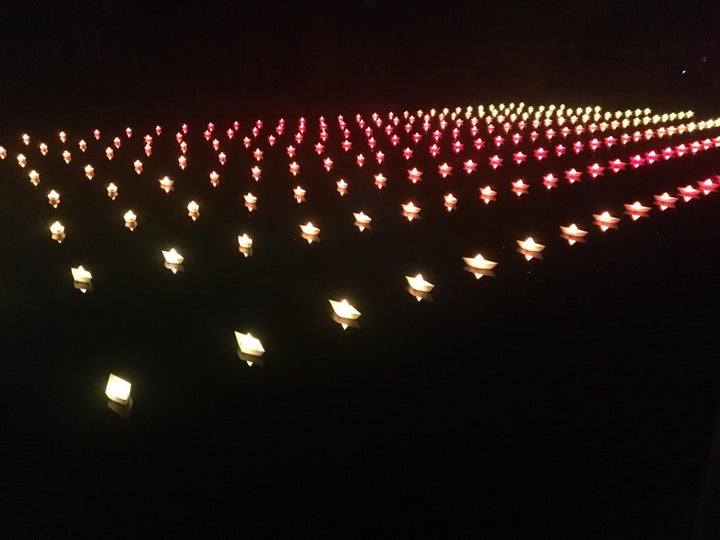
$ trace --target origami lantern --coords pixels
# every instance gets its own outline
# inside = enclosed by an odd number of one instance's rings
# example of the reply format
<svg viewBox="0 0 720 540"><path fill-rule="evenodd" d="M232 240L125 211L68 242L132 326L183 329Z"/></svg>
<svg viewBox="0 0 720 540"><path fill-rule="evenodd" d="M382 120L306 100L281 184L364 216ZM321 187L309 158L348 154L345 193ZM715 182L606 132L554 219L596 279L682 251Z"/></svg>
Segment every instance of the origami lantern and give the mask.
<svg viewBox="0 0 720 540"><path fill-rule="evenodd" d="M689 184L687 186L678 188L678 192L685 202L689 202L691 199L695 199L700 193L700 191Z"/></svg>
<svg viewBox="0 0 720 540"><path fill-rule="evenodd" d="M378 173L374 175L374 182L378 189L382 189L386 185L387 179L382 173Z"/></svg>
<svg viewBox="0 0 720 540"><path fill-rule="evenodd" d="M40 180L40 176L38 172L34 170L31 170L28 175L31 183L35 186L39 185Z"/></svg>
<svg viewBox="0 0 720 540"><path fill-rule="evenodd" d="M180 253L175 250L175 248L172 248L168 251L163 250L162 253L165 260L164 266L168 269L172 271L173 275L179 271L182 271L182 265L184 258Z"/></svg>
<svg viewBox="0 0 720 540"><path fill-rule="evenodd" d="M543 176L543 183L545 187L549 190L554 188L557 187L558 178L553 175L552 173L549 173Z"/></svg>
<svg viewBox="0 0 720 540"><path fill-rule="evenodd" d="M446 178L448 176L452 174L452 169L454 168L446 163L442 163L444 164L438 166L438 172L442 178ZM412 169L415 170L417 169Z"/></svg>
<svg viewBox="0 0 720 540"><path fill-rule="evenodd" d="M213 187L217 187L219 183L219 175L216 171L212 171L209 175L210 182Z"/></svg>
<svg viewBox="0 0 720 540"><path fill-rule="evenodd" d="M444 205L448 211L452 211L456 209L456 207L458 200L452 193L449 193L444 195Z"/></svg>
<svg viewBox="0 0 720 540"><path fill-rule="evenodd" d="M492 156L489 159L489 163L492 168L495 169L502 165L503 160L504 159L500 158L497 154Z"/></svg>
<svg viewBox="0 0 720 540"><path fill-rule="evenodd" d="M129 405L131 401L131 383L111 373L108 378L105 391L105 394L109 400L120 405L125 406Z"/></svg>
<svg viewBox="0 0 720 540"><path fill-rule="evenodd" d="M566 150L565 146L561 145L563 144L558 144L557 146L556 144L555 150L556 156L560 157L564 155Z"/></svg>
<svg viewBox="0 0 720 540"><path fill-rule="evenodd" d="M347 182L343 179L339 179L336 183L337 188L337 192L342 196L344 196L347 192L348 186Z"/></svg>
<svg viewBox="0 0 720 540"><path fill-rule="evenodd" d="M353 213L353 215L355 220L354 225L362 232L366 228L370 228L370 224L372 219L362 211Z"/></svg>
<svg viewBox="0 0 720 540"><path fill-rule="evenodd" d="M188 215L194 222L199 216L199 204L194 201L190 201L187 206L188 214Z"/></svg>
<svg viewBox="0 0 720 540"><path fill-rule="evenodd" d="M540 161L546 157L547 157L548 152L544 148L540 147L534 150L534 152L535 160Z"/></svg>
<svg viewBox="0 0 720 540"><path fill-rule="evenodd" d="M259 339L255 337L250 333L243 333L235 331L235 335L239 350L242 355L247 355L241 357L250 367L256 363L260 364L259 360L265 352L265 349Z"/></svg>
<svg viewBox="0 0 720 540"><path fill-rule="evenodd" d="M95 129L93 133L94 136L96 140L99 140L101 135L101 133L99 129Z"/></svg>
<svg viewBox="0 0 720 540"><path fill-rule="evenodd" d="M483 272L491 271L497 266L497 262L485 259L482 254L477 253L474 257L462 257L465 264L474 271L478 271ZM480 276L485 275L481 273Z"/></svg>
<svg viewBox="0 0 720 540"><path fill-rule="evenodd" d="M604 232L611 228L616 229L619 218L614 217L610 215L608 211L605 211L601 214L593 214L594 220L594 224L596 225Z"/></svg>
<svg viewBox="0 0 720 540"><path fill-rule="evenodd" d="M60 142L64 144L67 140L67 135L64 131L60 131L58 135Z"/></svg>
<svg viewBox="0 0 720 540"><path fill-rule="evenodd" d="M92 165L89 164L84 167L85 175L91 181L94 177L94 169Z"/></svg>
<svg viewBox="0 0 720 540"><path fill-rule="evenodd" d="M48 148L46 144L44 143L40 143L39 148L40 151L43 156L47 155L48 151Z"/></svg>
<svg viewBox="0 0 720 540"><path fill-rule="evenodd" d="M183 155L181 155L178 159L178 164L181 170L183 170L186 168L187 160L185 156Z"/></svg>
<svg viewBox="0 0 720 540"><path fill-rule="evenodd" d="M85 152L87 147L87 143L85 141L81 139L78 143L78 145L79 149L83 152Z"/></svg>
<svg viewBox="0 0 720 540"><path fill-rule="evenodd" d="M106 187L108 197L112 199L110 200L115 200L118 194L118 190L117 186L113 183L112 182Z"/></svg>
<svg viewBox="0 0 720 540"><path fill-rule="evenodd" d="M422 274L418 273L415 277L405 276L409 286L413 291L424 293L429 293L434 289L434 284L427 281L423 278ZM419 301L423 298L417 297Z"/></svg>
<svg viewBox="0 0 720 540"><path fill-rule="evenodd" d="M302 233L302 237L306 239L310 243L318 240L318 236L320 232L320 228L313 225L309 220L306 224L299 226Z"/></svg>
<svg viewBox="0 0 720 540"><path fill-rule="evenodd" d="M568 226L560 226L561 232L561 237L567 240L570 245L574 245L576 242L582 242L584 238L587 234L587 231L578 228L574 222Z"/></svg>
<svg viewBox="0 0 720 540"><path fill-rule="evenodd" d="M532 237L528 237L527 239L523 240L518 240L516 241L519 247L518 251L529 261L534 258L542 258L540 254L545 247L545 246L536 242Z"/></svg>
<svg viewBox="0 0 720 540"><path fill-rule="evenodd" d="M588 172L592 178L596 178L601 175L603 174L604 168L597 163L593 163L593 164L588 166L587 168Z"/></svg>
<svg viewBox="0 0 720 540"><path fill-rule="evenodd" d="M635 201L634 203L630 204L624 204L627 213L631 218L634 221L642 217L647 217L647 214L651 208L647 206L643 206L639 201Z"/></svg>
<svg viewBox="0 0 720 540"><path fill-rule="evenodd" d="M403 148L403 157L407 160L409 160L411 158L412 158L414 151L408 147L407 146L404 150Z"/></svg>
<svg viewBox="0 0 720 540"><path fill-rule="evenodd" d="M167 193L174 189L173 188L174 181L169 178L169 177L166 176L159 180L159 187Z"/></svg>
<svg viewBox="0 0 720 540"><path fill-rule="evenodd" d="M463 163L463 167L466 173L470 174L476 171L478 164L471 159L469 159Z"/></svg>
<svg viewBox="0 0 720 540"><path fill-rule="evenodd" d="M665 192L659 195L654 195L655 203L660 209L662 211L663 211L669 208L671 209L675 208L675 202L677 201L677 197L670 196L668 192Z"/></svg>
<svg viewBox="0 0 720 540"><path fill-rule="evenodd" d="M523 152L519 151L514 153L513 154L513 160L517 163L515 164L519 165L525 161L527 157Z"/></svg>
<svg viewBox="0 0 720 540"><path fill-rule="evenodd" d="M582 173L572 168L572 169L565 171L565 177L569 182L571 184L577 181L581 178L582 174Z"/></svg>
<svg viewBox="0 0 720 540"><path fill-rule="evenodd" d="M421 208L414 205L412 201L408 203L400 204L403 210L403 214L410 222L414 219L419 218L419 214L421 210Z"/></svg>
<svg viewBox="0 0 720 540"><path fill-rule="evenodd" d="M336 319L343 328L346 329L351 325L351 321L357 320L361 315L359 311L345 299L338 301L330 299L329 302L335 315L339 319Z"/></svg>
<svg viewBox="0 0 720 540"><path fill-rule="evenodd" d="M414 167L414 168L407 171L408 175L408 179L414 184L421 180L422 175L422 171L421 171Z"/></svg>
<svg viewBox="0 0 720 540"><path fill-rule="evenodd" d="M71 272L73 279L75 287L84 293L91 289L92 276L91 272L87 270L81 265L71 268Z"/></svg>
<svg viewBox="0 0 720 540"><path fill-rule="evenodd" d="M65 237L65 227L59 221L55 221L55 222L51 224L50 229L51 234L51 238L61 244Z"/></svg>
<svg viewBox="0 0 720 540"><path fill-rule="evenodd" d="M132 210L128 210L124 215L125 227L132 231L136 228L137 224L137 216Z"/></svg>
<svg viewBox="0 0 720 540"><path fill-rule="evenodd" d="M26 166L27 162L27 161L26 157L22 154L18 154L17 158L17 162L20 167L23 168Z"/></svg>
<svg viewBox="0 0 720 540"><path fill-rule="evenodd" d="M253 242L252 238L245 233L242 235L238 235L239 252L243 253L244 256L247 257L252 254L252 250Z"/></svg>
<svg viewBox="0 0 720 540"><path fill-rule="evenodd" d="M139 160L135 160L133 164L134 170L138 175L142 173L143 169L143 163Z"/></svg>
<svg viewBox="0 0 720 540"><path fill-rule="evenodd" d="M326 157L323 161L324 168L329 172L332 169L333 165L333 161L330 157Z"/></svg>
<svg viewBox="0 0 720 540"><path fill-rule="evenodd" d="M625 168L626 163L620 160L620 159L616 159L608 163L608 167L610 168L613 173L617 173Z"/></svg>
<svg viewBox="0 0 720 540"><path fill-rule="evenodd" d="M253 179L257 182L261 179L261 168L256 165L251 168L251 175Z"/></svg>
<svg viewBox="0 0 720 540"><path fill-rule="evenodd" d="M497 192L495 191L488 185L480 189L480 198L487 204L495 200Z"/></svg>

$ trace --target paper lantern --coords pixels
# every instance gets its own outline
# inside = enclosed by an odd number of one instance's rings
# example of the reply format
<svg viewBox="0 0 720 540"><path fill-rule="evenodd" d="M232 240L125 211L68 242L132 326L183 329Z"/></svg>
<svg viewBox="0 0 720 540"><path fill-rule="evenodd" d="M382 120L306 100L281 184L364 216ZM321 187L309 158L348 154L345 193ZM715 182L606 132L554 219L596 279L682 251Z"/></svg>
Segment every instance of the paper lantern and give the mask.
<svg viewBox="0 0 720 540"><path fill-rule="evenodd" d="M604 213L598 214L593 214L594 220L594 224L596 225L604 232L611 228L616 229L619 218L614 217L607 211L602 212Z"/></svg>
<svg viewBox="0 0 720 540"><path fill-rule="evenodd" d="M667 191L659 195L654 195L655 203L661 211L663 211L669 208L671 209L675 208L675 204L678 199L679 198L671 196Z"/></svg>
<svg viewBox="0 0 720 540"><path fill-rule="evenodd" d="M94 167L89 164L84 167L85 176L91 181L94 177Z"/></svg>
<svg viewBox="0 0 720 540"><path fill-rule="evenodd" d="M415 277L405 276L407 282L412 290L424 293L429 293L434 289L435 285L425 280L422 274L418 273ZM422 299L418 297L418 300Z"/></svg>
<svg viewBox="0 0 720 540"><path fill-rule="evenodd" d="M476 171L478 164L471 159L469 159L463 163L463 167L466 173L470 174Z"/></svg>
<svg viewBox="0 0 720 540"><path fill-rule="evenodd" d="M257 358L261 357L266 352L260 340L252 335L251 333L242 333L235 330L235 335L239 350L242 354ZM245 361L251 366L256 362L249 359Z"/></svg>
<svg viewBox="0 0 720 540"><path fill-rule="evenodd" d="M565 171L565 177L568 181L571 184L577 181L581 178L582 174L582 173L576 170L574 169L576 168L572 168L569 170Z"/></svg>
<svg viewBox="0 0 720 540"><path fill-rule="evenodd" d="M110 200L115 200L118 194L118 188L115 184L111 182L106 188L108 197L112 199Z"/></svg>
<svg viewBox="0 0 720 540"><path fill-rule="evenodd" d="M522 151L518 151L518 152L513 153L513 159L517 165L519 165L525 161L527 157Z"/></svg>
<svg viewBox="0 0 720 540"><path fill-rule="evenodd" d="M166 176L159 180L159 184L160 188L161 189L168 193L173 190L174 181L167 176Z"/></svg>
<svg viewBox="0 0 720 540"><path fill-rule="evenodd" d="M128 210L124 215L125 227L132 231L137 227L137 216L132 210Z"/></svg>
<svg viewBox="0 0 720 540"><path fill-rule="evenodd" d="M420 181L423 173L419 170L417 168L413 167L413 169L407 170L408 175L408 179L414 184ZM445 165L447 167L448 167L446 163Z"/></svg>
<svg viewBox="0 0 720 540"><path fill-rule="evenodd" d="M678 192L685 202L689 202L692 198L693 199L697 198L700 193L700 190L694 188L691 184L686 185L686 186L678 188Z"/></svg>
<svg viewBox="0 0 720 540"><path fill-rule="evenodd" d="M480 189L480 197L486 205L491 202L495 200L497 193L489 185Z"/></svg>
<svg viewBox="0 0 720 540"><path fill-rule="evenodd" d="M131 400L131 383L111 373L108 378L106 386L105 393L108 399L113 402L124 406L129 404Z"/></svg>
<svg viewBox="0 0 720 540"><path fill-rule="evenodd" d="M92 273L84 268L81 264L77 267L72 267L71 272L73 279L75 287L79 290L84 293L91 289Z"/></svg>
<svg viewBox="0 0 720 540"><path fill-rule="evenodd" d="M634 221L642 217L647 217L647 214L651 208L647 206L642 205L639 201L635 201L634 203L630 204L624 204L627 213L631 218Z"/></svg>
<svg viewBox="0 0 720 540"><path fill-rule="evenodd" d="M239 252L243 253L244 256L247 257L252 254L253 241L251 237L250 237L245 233L242 235L238 235Z"/></svg>
<svg viewBox="0 0 720 540"><path fill-rule="evenodd" d="M40 143L39 148L40 151L43 156L47 155L48 151L48 148L46 144L44 143Z"/></svg>
<svg viewBox="0 0 720 540"><path fill-rule="evenodd" d="M518 251L525 256L526 260L530 261L534 258L542 258L540 254L545 247L545 246L536 242L532 237L529 237L524 240L516 240L519 247Z"/></svg>
<svg viewBox="0 0 720 540"><path fill-rule="evenodd" d="M578 242L583 242L584 237L587 235L587 231L578 228L575 223L571 223L570 225L566 226L560 226L561 232L561 237L567 240L570 245L573 245Z"/></svg>
<svg viewBox="0 0 720 540"><path fill-rule="evenodd" d="M422 208L416 206L412 201L408 203L401 204L403 211L403 215L410 221L419 218L419 214Z"/></svg>
<svg viewBox="0 0 720 540"><path fill-rule="evenodd" d="M386 185L387 181L387 179L382 173L378 173L374 175L374 182L378 189L382 189Z"/></svg>
<svg viewBox="0 0 720 540"><path fill-rule="evenodd" d="M557 187L558 178L553 175L552 173L549 173L543 176L543 185L549 190L554 188Z"/></svg>
<svg viewBox="0 0 720 540"><path fill-rule="evenodd" d="M50 230L51 234L51 238L61 244L65 237L65 228L60 221L56 221L50 225Z"/></svg>
<svg viewBox="0 0 720 540"><path fill-rule="evenodd" d="M188 215L194 222L199 216L199 204L194 201L190 201L187 206L188 214Z"/></svg>
<svg viewBox="0 0 720 540"><path fill-rule="evenodd" d="M83 152L85 152L87 148L87 143L83 140L81 139L78 143L78 145L79 149Z"/></svg>
<svg viewBox="0 0 720 540"><path fill-rule="evenodd" d="M40 176L38 172L34 170L31 170L28 175L31 183L35 186L39 185L40 180Z"/></svg>
<svg viewBox="0 0 720 540"><path fill-rule="evenodd" d="M499 263L484 258L482 254L479 253L472 257L463 257L463 261L464 261L466 265L474 270L487 271L493 270L497 265Z"/></svg>
<svg viewBox="0 0 720 540"><path fill-rule="evenodd" d="M449 193L444 195L444 205L446 208L448 212L455 210L458 200L452 193Z"/></svg>
<svg viewBox="0 0 720 540"><path fill-rule="evenodd" d="M320 232L320 228L313 225L309 220L305 225L299 225L302 233L303 238L304 238L310 243L318 240L318 236Z"/></svg>
<svg viewBox="0 0 720 540"><path fill-rule="evenodd" d="M26 166L27 162L27 158L22 154L18 154L17 158L17 162L20 167L23 168Z"/></svg>
<svg viewBox="0 0 720 540"><path fill-rule="evenodd" d="M345 299L338 301L330 299L329 302L334 313L339 318L339 322L344 330L350 325L350 321L355 321L361 316L361 312L359 311Z"/></svg>

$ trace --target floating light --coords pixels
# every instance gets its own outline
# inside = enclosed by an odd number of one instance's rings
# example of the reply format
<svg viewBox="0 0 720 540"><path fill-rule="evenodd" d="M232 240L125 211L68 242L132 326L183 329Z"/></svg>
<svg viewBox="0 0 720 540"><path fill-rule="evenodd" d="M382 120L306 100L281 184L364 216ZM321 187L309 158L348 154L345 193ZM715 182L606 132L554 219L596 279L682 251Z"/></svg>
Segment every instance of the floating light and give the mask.
<svg viewBox="0 0 720 540"><path fill-rule="evenodd" d="M60 142L64 144L67 140L67 135L64 131L60 131L58 135Z"/></svg>
<svg viewBox="0 0 720 540"><path fill-rule="evenodd" d="M114 146L117 148L115 149L119 149L122 143L120 138L116 136L113 140Z"/></svg>
<svg viewBox="0 0 720 540"><path fill-rule="evenodd" d="M496 190L495 192L489 185L480 189L480 198L486 203L484 204L488 204L493 201L494 201L497 194Z"/></svg>
<svg viewBox="0 0 720 540"><path fill-rule="evenodd" d="M557 144L559 145L556 145L555 150L556 156L560 157L564 155L566 151L566 147L561 144Z"/></svg>
<svg viewBox="0 0 720 540"><path fill-rule="evenodd" d="M516 195L520 196L527 193L530 184L525 183L522 179L518 179L511 182L512 190Z"/></svg>
<svg viewBox="0 0 720 540"><path fill-rule="evenodd" d="M410 288L414 291L427 294L431 292L434 289L435 285L425 280L422 274L418 273L415 277L405 276L405 277ZM416 296L419 302L423 297Z"/></svg>
<svg viewBox="0 0 720 540"><path fill-rule="evenodd" d="M18 154L17 158L17 162L20 167L23 168L26 166L27 162L27 158L22 154Z"/></svg>
<svg viewBox="0 0 720 540"><path fill-rule="evenodd" d="M324 168L329 172L332 169L333 165L333 161L330 157L326 157L323 161Z"/></svg>
<svg viewBox="0 0 720 540"><path fill-rule="evenodd" d="M99 129L95 129L93 132L93 134L96 140L99 140L101 135L101 133Z"/></svg>
<svg viewBox="0 0 720 540"><path fill-rule="evenodd" d="M86 144L85 140L81 139L78 143L78 145L79 149L83 152L85 152L87 148L87 142Z"/></svg>
<svg viewBox="0 0 720 540"><path fill-rule="evenodd" d="M94 177L94 167L89 164L84 167L85 176L91 181Z"/></svg>
<svg viewBox="0 0 720 540"><path fill-rule="evenodd" d="M39 185L40 180L40 176L38 172L34 170L31 170L28 175L31 183L35 186Z"/></svg>
<svg viewBox="0 0 720 540"><path fill-rule="evenodd" d="M142 173L143 169L143 163L139 160L135 160L133 164L134 171L139 175Z"/></svg>
<svg viewBox="0 0 720 540"><path fill-rule="evenodd" d="M695 199L700 194L700 190L696 189L692 185L688 184L687 186L678 188L678 192L682 197L685 202L689 202L691 199Z"/></svg>
<svg viewBox="0 0 720 540"><path fill-rule="evenodd" d="M470 174L476 171L478 164L471 159L469 159L463 163L463 167L466 173Z"/></svg>
<svg viewBox="0 0 720 540"><path fill-rule="evenodd" d="M384 160L385 155L382 151L378 151L376 154L376 160L378 164L382 164Z"/></svg>
<svg viewBox="0 0 720 540"><path fill-rule="evenodd" d="M608 166L614 174L620 171L621 171L625 168L626 164L626 163L619 159L615 159L615 160L608 162Z"/></svg>
<svg viewBox="0 0 720 540"><path fill-rule="evenodd" d="M115 184L111 182L106 188L108 197L112 199L110 200L115 200L118 194L118 188Z"/></svg>
<svg viewBox="0 0 720 540"><path fill-rule="evenodd" d="M132 210L128 210L124 215L125 227L132 231L137 227L137 216Z"/></svg>
<svg viewBox="0 0 720 540"><path fill-rule="evenodd" d="M403 157L407 160L408 160L413 157L414 152L413 150L408 147L407 146L404 150L403 148Z"/></svg>
<svg viewBox="0 0 720 540"><path fill-rule="evenodd" d="M183 269L182 265L184 258L180 253L175 250L175 248L172 248L168 251L163 250L162 253L165 261L164 266L175 274Z"/></svg>
<svg viewBox="0 0 720 540"><path fill-rule="evenodd" d="M303 238L304 238L310 243L318 240L318 236L320 232L320 228L313 225L309 220L305 225L299 225L302 233Z"/></svg>
<svg viewBox="0 0 720 540"><path fill-rule="evenodd" d="M651 208L647 206L642 205L639 201L635 201L634 203L630 204L624 204L627 214L632 218L633 222L641 217L647 217L647 214Z"/></svg>
<svg viewBox="0 0 720 540"><path fill-rule="evenodd" d="M251 168L251 175L252 177L256 182L260 180L262 171L261 172L261 168L256 165Z"/></svg>
<svg viewBox="0 0 720 540"><path fill-rule="evenodd" d="M84 293L92 289L91 283L92 279L92 275L90 271L86 270L81 264L77 267L72 267L71 272L73 279L75 287Z"/></svg>
<svg viewBox="0 0 720 540"><path fill-rule="evenodd" d="M185 170L187 163L187 159L184 155L180 155L178 159L178 164L181 170Z"/></svg>
<svg viewBox="0 0 720 540"><path fill-rule="evenodd" d="M199 216L199 204L194 201L190 201L187 206L188 214L188 215L194 222Z"/></svg>
<svg viewBox="0 0 720 540"><path fill-rule="evenodd" d="M543 176L543 183L547 190L557 187L558 178L553 175L552 173L549 173Z"/></svg>
<svg viewBox="0 0 720 540"><path fill-rule="evenodd" d="M534 154L536 161L540 161L548 156L548 151L541 147L538 148L534 150Z"/></svg>
<svg viewBox="0 0 720 540"><path fill-rule="evenodd" d="M252 254L252 250L253 242L252 238L245 233L242 235L238 236L239 251L246 257Z"/></svg>
<svg viewBox="0 0 720 540"><path fill-rule="evenodd" d="M220 152L218 155L218 160L221 165L225 165L227 161L227 157L225 153L224 152Z"/></svg>
<svg viewBox="0 0 720 540"><path fill-rule="evenodd" d="M525 256L526 260L530 260L534 258L542 258L541 253L545 246L536 242L532 237L529 237L524 240L516 240L519 247L518 251Z"/></svg>
<svg viewBox="0 0 720 540"><path fill-rule="evenodd" d="M408 175L408 179L414 184L418 182L419 181L421 181L423 172L419 170L415 167L412 168L414 169L407 170ZM441 166L440 165L439 170Z"/></svg>
<svg viewBox="0 0 720 540"><path fill-rule="evenodd" d="M596 178L599 176L603 175L604 167L600 166L597 162L592 164L587 167L588 172L592 178Z"/></svg>
<svg viewBox="0 0 720 540"><path fill-rule="evenodd" d="M337 192L342 196L344 196L347 192L348 187L348 183L343 179L339 179L336 183L337 188Z"/></svg>
<svg viewBox="0 0 720 540"><path fill-rule="evenodd" d="M419 214L422 208L416 206L412 201L408 203L401 204L403 211L403 215L410 221L419 218Z"/></svg>
<svg viewBox="0 0 720 540"><path fill-rule="evenodd" d="M249 193L243 195L244 200L246 204L254 205L256 204L258 200L256 196L250 192L247 192Z"/></svg>
<svg viewBox="0 0 720 540"><path fill-rule="evenodd" d="M378 173L374 175L374 182L378 189L381 189L386 185L387 179L382 173Z"/></svg>
<svg viewBox="0 0 720 540"><path fill-rule="evenodd" d="M50 229L51 234L51 238L61 244L65 237L65 227L59 221L55 221L55 222L51 224Z"/></svg>
<svg viewBox="0 0 720 540"><path fill-rule="evenodd" d="M173 190L173 187L174 181L172 180L167 176L166 176L159 180L159 185L161 189L168 193Z"/></svg>
<svg viewBox="0 0 720 540"><path fill-rule="evenodd" d="M293 194L298 203L304 202L306 193L305 189L298 185L294 188L293 189Z"/></svg>
<svg viewBox="0 0 720 540"><path fill-rule="evenodd" d="M519 165L525 161L527 157L522 151L518 151L518 152L513 153L513 159L517 165Z"/></svg>
<svg viewBox="0 0 720 540"><path fill-rule="evenodd" d="M582 173L576 170L574 169L576 168L571 168L570 170L566 170L565 173L565 177L568 181L571 184L577 181L581 178L582 174Z"/></svg>
<svg viewBox="0 0 720 540"><path fill-rule="evenodd" d="M482 254L478 253L473 257L463 257L463 260L467 266L474 272L478 272L480 274L475 276L478 279L484 275L488 275L482 272L488 272L493 270L497 266L497 262L485 259Z"/></svg>
<svg viewBox="0 0 720 540"><path fill-rule="evenodd" d="M708 195L709 193L713 192L717 189L719 184L715 183L710 177L702 181L698 181L698 187L702 191L704 195Z"/></svg>
<svg viewBox="0 0 720 540"><path fill-rule="evenodd" d="M452 193L449 193L444 195L444 205L449 212L455 210L458 200Z"/></svg>
<svg viewBox="0 0 720 540"><path fill-rule="evenodd" d="M105 391L105 394L110 401L124 406L129 405L131 401L131 383L111 373L108 378Z"/></svg>
<svg viewBox="0 0 720 540"><path fill-rule="evenodd" d="M587 235L587 231L578 228L575 223L571 223L570 225L566 226L560 226L561 232L561 237L567 240L570 245L574 245L576 242L580 242L584 241L583 238Z"/></svg>
<svg viewBox="0 0 720 540"><path fill-rule="evenodd" d="M334 313L340 320L338 321L345 330L350 325L350 321L355 321L362 315L359 311L345 299L338 301L330 299L329 302Z"/></svg>
<svg viewBox="0 0 720 540"><path fill-rule="evenodd" d="M604 232L611 228L616 229L619 218L614 217L607 211L605 211L601 214L593 214L594 220L594 224L596 225Z"/></svg>
<svg viewBox="0 0 720 540"><path fill-rule="evenodd" d="M48 151L48 148L46 144L44 143L40 143L39 148L40 151L43 156L47 155Z"/></svg>
<svg viewBox="0 0 720 540"><path fill-rule="evenodd" d="M152 152L152 147L149 143L144 146L144 150L147 157L151 156Z"/></svg>
<svg viewBox="0 0 720 540"><path fill-rule="evenodd" d="M289 168L290 172L293 176L297 176L298 173L300 169L300 165L294 161L293 162L289 164Z"/></svg>
<svg viewBox="0 0 720 540"><path fill-rule="evenodd" d="M679 198L671 196L667 191L659 195L654 195L655 203L661 211L663 211L669 208L671 209L675 208L675 204L678 199Z"/></svg>
<svg viewBox="0 0 720 540"><path fill-rule="evenodd" d="M252 335L251 333L242 333L235 330L235 335L239 350L243 355L247 355L254 358L244 359L249 366L258 363L258 359L266 352L260 340Z"/></svg>

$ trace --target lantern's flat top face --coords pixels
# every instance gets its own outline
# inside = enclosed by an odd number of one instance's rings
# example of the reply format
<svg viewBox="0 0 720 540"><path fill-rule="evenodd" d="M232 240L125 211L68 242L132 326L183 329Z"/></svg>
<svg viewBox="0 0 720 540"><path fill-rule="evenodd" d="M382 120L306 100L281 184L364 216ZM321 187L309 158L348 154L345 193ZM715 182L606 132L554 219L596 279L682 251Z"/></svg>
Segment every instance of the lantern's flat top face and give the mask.
<svg viewBox="0 0 720 540"><path fill-rule="evenodd" d="M130 397L131 389L131 383L113 374L109 374L105 392L108 398L111 400L122 404L127 403Z"/></svg>

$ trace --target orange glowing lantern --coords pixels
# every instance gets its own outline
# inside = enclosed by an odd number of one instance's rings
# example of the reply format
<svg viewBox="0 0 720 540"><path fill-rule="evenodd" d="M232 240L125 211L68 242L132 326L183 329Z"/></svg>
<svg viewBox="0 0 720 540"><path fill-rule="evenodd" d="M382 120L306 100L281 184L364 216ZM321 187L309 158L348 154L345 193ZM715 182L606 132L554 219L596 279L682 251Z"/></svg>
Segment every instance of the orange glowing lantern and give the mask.
<svg viewBox="0 0 720 540"><path fill-rule="evenodd" d="M407 218L409 222L414 219L418 219L421 208L416 206L412 201L401 205L403 212L403 216Z"/></svg>
<svg viewBox="0 0 720 540"><path fill-rule="evenodd" d="M574 168L569 169L571 170L566 170L565 173L565 177L571 185L575 182L580 180L582 173L578 171Z"/></svg>
<svg viewBox="0 0 720 540"><path fill-rule="evenodd" d="M161 189L168 193L173 190L173 187L174 181L169 178L169 177L166 176L159 180L159 185Z"/></svg>
<svg viewBox="0 0 720 540"><path fill-rule="evenodd" d="M518 240L516 241L519 247L518 252L525 256L526 260L530 261L534 258L542 258L541 253L545 246L536 242L532 237L528 237L527 239L523 240Z"/></svg>
<svg viewBox="0 0 720 540"><path fill-rule="evenodd" d="M598 226L603 232L607 231L609 229L617 229L617 223L619 222L619 218L614 217L607 211L602 212L604 213L598 214L593 214L594 220L594 224Z"/></svg>
<svg viewBox="0 0 720 540"><path fill-rule="evenodd" d="M578 242L584 242L583 238L587 235L587 231L578 228L575 223L571 223L570 225L566 226L560 226L561 232L561 237L568 241L571 246Z"/></svg>

